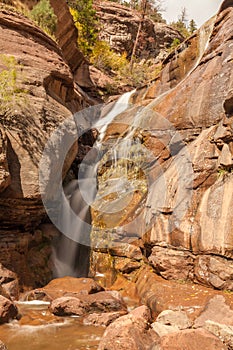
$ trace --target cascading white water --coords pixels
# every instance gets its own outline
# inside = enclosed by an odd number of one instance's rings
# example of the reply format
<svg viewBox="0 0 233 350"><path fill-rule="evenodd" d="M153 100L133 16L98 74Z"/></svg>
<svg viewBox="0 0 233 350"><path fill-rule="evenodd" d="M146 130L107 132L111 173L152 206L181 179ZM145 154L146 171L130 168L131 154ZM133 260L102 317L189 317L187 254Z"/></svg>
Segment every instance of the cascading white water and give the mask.
<svg viewBox="0 0 233 350"><path fill-rule="evenodd" d="M96 174L98 166L98 159L96 162L95 153L90 152L91 156L87 156L84 162L80 165L79 172L79 179L75 179L68 183L64 188L64 194L62 210L62 214L60 218L60 228L63 233L55 243L53 251L54 269L54 277L70 276L81 277L88 275L89 267L90 245L91 218L90 205L94 200L97 192L96 179ZM111 110L103 118L99 119L93 127L99 131L99 136L94 146L96 150L100 153L102 143L108 126L116 116L123 112L128 108L130 98L135 90L123 94L116 102ZM84 244L80 244L80 236L85 237ZM69 235L65 234L69 231Z"/></svg>

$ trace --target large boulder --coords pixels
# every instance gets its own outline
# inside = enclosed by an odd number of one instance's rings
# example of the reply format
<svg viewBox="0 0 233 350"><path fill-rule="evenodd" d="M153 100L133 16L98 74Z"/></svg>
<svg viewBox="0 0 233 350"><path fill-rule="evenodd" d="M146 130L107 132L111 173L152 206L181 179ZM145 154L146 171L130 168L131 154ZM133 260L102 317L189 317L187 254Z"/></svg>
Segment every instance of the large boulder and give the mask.
<svg viewBox="0 0 233 350"><path fill-rule="evenodd" d="M126 306L124 302L119 295L114 292L109 291L105 292L100 292L93 294L88 295L82 294L76 297L72 296L66 296L58 298L52 301L50 308L55 315L62 316L68 315L66 316L75 315L80 316L84 315L88 313L102 312L106 313L108 312L123 311L127 310Z"/></svg>
<svg viewBox="0 0 233 350"><path fill-rule="evenodd" d="M193 325L192 324L189 319L187 315L184 311L164 310L163 312L159 314L156 320L158 322L164 325L174 326L181 330L189 328Z"/></svg>
<svg viewBox="0 0 233 350"><path fill-rule="evenodd" d="M158 336L151 328L149 324L150 318L151 318L149 308L142 306L137 308L131 312L127 315L121 317L116 320L108 326L101 340L99 345L98 350L110 350L119 349L126 350L128 349L137 350L141 349L150 350L154 342L158 340Z"/></svg>
<svg viewBox="0 0 233 350"><path fill-rule="evenodd" d="M98 292L103 291L103 287L101 286L91 278L76 278L67 276L60 278L54 279L45 286L43 288L39 288L31 291L27 293L25 293L24 298L27 300L52 300L69 295L75 296L92 294Z"/></svg>

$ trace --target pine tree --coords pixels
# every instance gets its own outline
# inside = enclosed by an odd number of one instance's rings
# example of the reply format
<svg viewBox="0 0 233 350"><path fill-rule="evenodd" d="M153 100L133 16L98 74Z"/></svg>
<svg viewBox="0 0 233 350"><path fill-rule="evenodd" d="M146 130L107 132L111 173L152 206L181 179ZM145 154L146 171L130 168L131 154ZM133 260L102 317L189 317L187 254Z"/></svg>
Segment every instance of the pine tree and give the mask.
<svg viewBox="0 0 233 350"><path fill-rule="evenodd" d="M172 21L171 26L179 31L185 38L189 36L190 34L187 28L187 21L188 23L187 15L187 11L185 7L183 7L179 16L178 15L178 20L177 22L173 22Z"/></svg>
<svg viewBox="0 0 233 350"><path fill-rule="evenodd" d="M195 21L193 20L195 19L191 19L189 23L189 27L188 27L190 34L192 34L197 30L197 26Z"/></svg>

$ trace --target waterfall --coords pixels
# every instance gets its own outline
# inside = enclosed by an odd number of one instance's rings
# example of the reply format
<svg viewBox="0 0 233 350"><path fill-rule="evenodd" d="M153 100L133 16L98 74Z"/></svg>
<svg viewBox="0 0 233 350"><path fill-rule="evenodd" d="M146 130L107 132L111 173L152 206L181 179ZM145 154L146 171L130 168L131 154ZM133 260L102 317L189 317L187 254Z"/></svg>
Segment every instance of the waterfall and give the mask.
<svg viewBox="0 0 233 350"><path fill-rule="evenodd" d="M90 246L91 218L91 212L90 208L92 204L97 206L101 212L105 213L110 216L113 221L115 215L129 205L135 192L138 191L143 194L146 190L146 179L139 179L137 169L141 169L148 178L153 178L150 173L156 160L151 156L142 151L141 142L137 137L137 129L147 129L152 121L151 111L156 104L172 91L171 89L161 94L145 107L137 107L133 116L133 120L129 126L124 139L109 140L104 142L108 126L115 120L117 116L127 110L131 96L134 94L135 90L128 92L120 97L113 105L110 111L106 112L106 108L103 108L101 117L92 126L98 130L99 136L93 147L97 152L93 154L90 152L91 157L87 156L81 164L79 170L79 179L72 180L64 189L64 198L60 226L63 233L58 241L55 245L54 252L55 267L54 272L55 277L59 277L67 275L76 276L87 276L89 268ZM195 64L184 78L178 85L183 83L196 68L200 63L208 46L215 20L215 17L201 27L198 35L199 49L199 53ZM97 183L96 179L98 167L105 163L110 165L110 174L104 184L100 184L97 193ZM165 132L169 132L169 142L174 143L175 131L162 120L162 129L153 131L159 135ZM136 232L141 224L137 219L132 230ZM104 197L113 195L110 201L106 201ZM85 236L84 244L81 244L80 236ZM162 184L157 186L163 188ZM144 221L141 216L140 221ZM159 206L155 203L154 207ZM65 232L69 232L68 236Z"/></svg>
<svg viewBox="0 0 233 350"><path fill-rule="evenodd" d="M60 221L59 226L62 232L54 244L53 250L54 270L54 277L72 276L75 277L84 277L88 276L89 269L90 251L91 213L90 205L95 199L97 191L96 178L96 174L98 166L98 159L95 152L90 151L81 164L79 168L79 178L71 181L64 187L64 191ZM129 101L131 96L135 90L123 94L115 103L110 111L96 122L94 126L99 132L99 136L94 146L96 150L100 151L101 147L108 125L112 122L115 117L127 109L129 105ZM115 162L117 156L115 153ZM80 238L85 236L84 240Z"/></svg>

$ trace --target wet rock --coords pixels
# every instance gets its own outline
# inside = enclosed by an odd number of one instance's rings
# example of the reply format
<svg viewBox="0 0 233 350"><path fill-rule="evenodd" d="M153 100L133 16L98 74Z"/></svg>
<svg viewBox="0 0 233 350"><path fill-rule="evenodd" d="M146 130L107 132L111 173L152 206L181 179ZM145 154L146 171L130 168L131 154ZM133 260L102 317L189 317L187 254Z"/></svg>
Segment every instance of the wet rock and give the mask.
<svg viewBox="0 0 233 350"><path fill-rule="evenodd" d="M155 341L159 340L156 334L151 328L149 324L150 310L144 306L142 306L134 310L127 315L121 317L116 320L108 326L101 340L99 345L98 350L112 350L116 349L129 350L127 349L136 350L142 349L149 350Z"/></svg>
<svg viewBox="0 0 233 350"><path fill-rule="evenodd" d="M167 279L183 280L191 279L192 275L193 265L194 261L194 257L191 253L184 251L171 249L167 248L157 247L156 246L152 248L152 253L149 258L149 261L155 269L158 274Z"/></svg>
<svg viewBox="0 0 233 350"><path fill-rule="evenodd" d="M208 320L204 322L206 323L205 324L204 328L211 333L218 337L228 348L228 349L232 349L233 347L233 326L229 326L215 322Z"/></svg>
<svg viewBox="0 0 233 350"><path fill-rule="evenodd" d="M52 301L50 308L52 313L56 315L61 316L68 315L66 316L75 315L80 316L89 313L102 312L125 311L127 310L126 306L123 301L118 295L118 293L110 292L100 292L93 294L87 295L81 293L78 297L70 296L66 296L58 298Z"/></svg>
<svg viewBox="0 0 233 350"><path fill-rule="evenodd" d="M12 302L8 299L2 296L0 296L0 324L8 322L16 317L18 313L17 307L15 306L13 302Z"/></svg>
<svg viewBox="0 0 233 350"><path fill-rule="evenodd" d="M83 296L82 299L83 300L88 303L89 307L92 311L106 312L123 310L127 310L126 304L124 302L119 292L113 291L107 291L103 292L99 292L94 294Z"/></svg>
<svg viewBox="0 0 233 350"><path fill-rule="evenodd" d="M139 260L143 259L143 256L140 248L137 246L133 244L125 243L116 243L115 245L110 247L110 251L111 255L116 256L114 255L121 257L126 257L132 259Z"/></svg>
<svg viewBox="0 0 233 350"><path fill-rule="evenodd" d="M85 308L86 304L84 302L79 299L75 297L61 297L52 301L51 306L50 304L50 309L53 314L59 316L72 316L70 315L82 316L85 312Z"/></svg>
<svg viewBox="0 0 233 350"><path fill-rule="evenodd" d="M92 313L84 318L83 323L86 325L104 326L108 327L107 326L118 318L128 313L125 311L116 311L118 312L100 313Z"/></svg>
<svg viewBox="0 0 233 350"><path fill-rule="evenodd" d="M176 327L180 330L183 330L191 327L193 325L192 324L187 315L186 312L182 311L181 311L166 310L161 313L158 316L156 320L158 322L164 325Z"/></svg>
<svg viewBox="0 0 233 350"><path fill-rule="evenodd" d="M182 350L186 349L193 350L201 349L222 350L227 350L226 346L215 336L203 329L196 330L185 330L163 336L158 344L151 348L153 350Z"/></svg>
<svg viewBox="0 0 233 350"><path fill-rule="evenodd" d="M67 295L71 296L84 295L96 293L101 291L104 289L96 282L90 278L77 278L66 276L68 277L57 278L48 283L45 287L37 289L25 294L24 298L27 300L43 300L48 301L56 299Z"/></svg>
<svg viewBox="0 0 233 350"><path fill-rule="evenodd" d="M7 350L7 348L1 340L0 343L0 350Z"/></svg>
<svg viewBox="0 0 233 350"><path fill-rule="evenodd" d="M15 273L7 269L1 264L0 265L0 284L2 289L3 289L5 296L7 295L10 298L14 299L18 299L19 295L19 284L17 276Z"/></svg>
<svg viewBox="0 0 233 350"><path fill-rule="evenodd" d="M209 300L204 310L196 320L195 319L194 327L198 328L199 327L204 327L206 321L211 321L226 325L233 326L233 309L226 303L226 299L221 295L218 295Z"/></svg>
<svg viewBox="0 0 233 350"><path fill-rule="evenodd" d="M123 274L126 273L126 274L131 272L141 267L141 263L137 261L131 260L133 259L124 258L120 258L116 257L114 260L114 268L118 271L122 272Z"/></svg>

